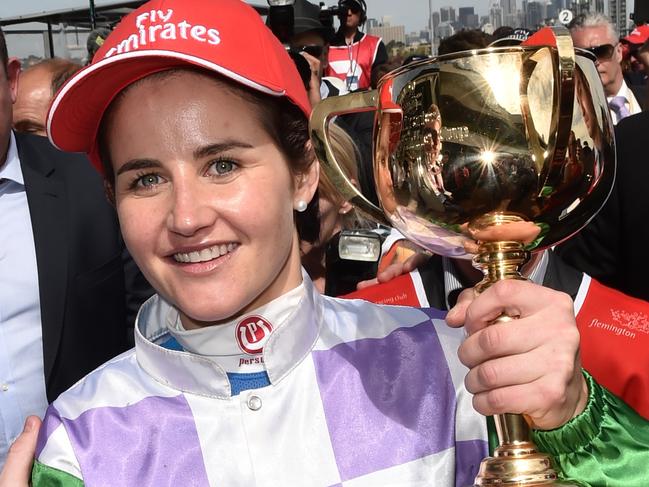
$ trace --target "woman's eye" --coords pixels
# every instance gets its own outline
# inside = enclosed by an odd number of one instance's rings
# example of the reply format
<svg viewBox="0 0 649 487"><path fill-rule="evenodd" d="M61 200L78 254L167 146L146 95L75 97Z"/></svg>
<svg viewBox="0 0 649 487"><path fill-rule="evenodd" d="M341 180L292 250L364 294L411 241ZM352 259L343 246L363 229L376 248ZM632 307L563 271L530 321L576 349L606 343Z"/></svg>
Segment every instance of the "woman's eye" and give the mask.
<svg viewBox="0 0 649 487"><path fill-rule="evenodd" d="M161 180L160 176L153 174L148 174L140 177L137 181L137 185L141 187L148 188L160 184Z"/></svg>
<svg viewBox="0 0 649 487"><path fill-rule="evenodd" d="M226 160L220 160L214 162L211 167L211 171L217 175L222 176L227 174L233 171L236 166L234 162Z"/></svg>

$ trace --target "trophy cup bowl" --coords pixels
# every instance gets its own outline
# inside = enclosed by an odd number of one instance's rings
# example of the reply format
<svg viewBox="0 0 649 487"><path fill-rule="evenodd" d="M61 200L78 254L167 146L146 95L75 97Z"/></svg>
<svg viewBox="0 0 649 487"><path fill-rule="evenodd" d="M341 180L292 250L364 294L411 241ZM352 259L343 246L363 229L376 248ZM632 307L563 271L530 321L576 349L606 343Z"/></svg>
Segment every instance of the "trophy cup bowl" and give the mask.
<svg viewBox="0 0 649 487"><path fill-rule="evenodd" d="M615 155L612 125L603 88L591 54L574 48L566 28L552 28L549 44L479 49L424 60L393 71L382 78L376 90L329 98L315 106L311 119L310 135L323 169L342 195L373 220L394 227L408 239L431 252L453 258L470 259L486 276L475 288L478 293L500 279L523 279L519 270L531 253L556 245L581 229L599 211L610 193L615 175ZM483 462L475 485L559 485L549 458L535 449L526 420L520 415L506 414L495 417L500 443L493 457ZM331 150L327 127L335 115L374 110L373 189L361 191L346 178ZM503 315L498 321L513 319Z"/></svg>

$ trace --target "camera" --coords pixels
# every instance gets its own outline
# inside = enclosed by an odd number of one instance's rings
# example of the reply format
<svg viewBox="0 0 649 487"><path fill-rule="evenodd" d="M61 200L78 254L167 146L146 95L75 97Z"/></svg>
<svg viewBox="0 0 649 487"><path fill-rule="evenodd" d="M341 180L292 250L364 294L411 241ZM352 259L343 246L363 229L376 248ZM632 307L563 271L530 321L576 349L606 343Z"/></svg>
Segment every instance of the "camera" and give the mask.
<svg viewBox="0 0 649 487"><path fill-rule="evenodd" d="M358 282L376 277L381 253L382 237L377 232L370 230L343 230L332 238L328 244L325 256L326 279L325 294L332 296L340 296L355 291Z"/></svg>
<svg viewBox="0 0 649 487"><path fill-rule="evenodd" d="M267 19L267 24L275 36L284 44L288 43L293 35L294 23L294 0L268 0L269 6L269 11Z"/></svg>
<svg viewBox="0 0 649 487"><path fill-rule="evenodd" d="M346 9L338 5L334 6L326 7L324 2L320 2L320 21L324 26L328 28L333 29L334 23L334 19L342 16L346 14Z"/></svg>

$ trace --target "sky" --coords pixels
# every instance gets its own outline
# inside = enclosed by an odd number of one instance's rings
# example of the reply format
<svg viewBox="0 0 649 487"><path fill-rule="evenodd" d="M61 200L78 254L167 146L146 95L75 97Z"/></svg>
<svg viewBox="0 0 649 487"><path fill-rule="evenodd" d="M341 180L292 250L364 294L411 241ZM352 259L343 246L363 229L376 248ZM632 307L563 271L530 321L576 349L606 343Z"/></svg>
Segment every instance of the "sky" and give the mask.
<svg viewBox="0 0 649 487"><path fill-rule="evenodd" d="M368 7L368 17L380 19L384 16L390 16L392 25L405 25L406 32L417 31L427 28L427 21L429 13L429 0L366 0ZM0 0L0 18L14 16L19 9L30 12L59 9L86 3L86 0ZM21 37L20 42L13 40L18 36L8 36L9 49L13 49L14 54L24 58L26 52L34 50L43 52L42 39L35 36ZM494 0L433 0L433 8L436 12L440 7L451 6L458 8L462 6L473 6L479 16L487 13L490 3ZM327 6L336 5L336 0L309 0L315 3L319 1L324 1ZM632 13L635 0L627 0L627 11ZM264 4L267 0L248 0L254 3ZM97 5L107 0L94 0ZM517 0L520 8L521 0Z"/></svg>

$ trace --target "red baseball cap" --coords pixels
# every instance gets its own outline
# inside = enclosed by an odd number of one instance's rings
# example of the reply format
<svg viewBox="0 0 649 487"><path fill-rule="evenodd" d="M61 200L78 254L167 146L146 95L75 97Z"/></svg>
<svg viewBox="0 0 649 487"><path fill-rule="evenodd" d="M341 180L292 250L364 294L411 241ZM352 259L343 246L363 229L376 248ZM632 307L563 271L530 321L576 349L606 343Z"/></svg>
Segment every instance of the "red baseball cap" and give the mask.
<svg viewBox="0 0 649 487"><path fill-rule="evenodd" d="M116 95L132 83L155 72L186 66L203 67L251 89L273 96L285 96L309 117L311 110L309 99L296 67L281 43L264 24L259 14L242 0L151 0L123 18L95 55L91 64L74 75L57 93L48 112L47 131L51 142L61 150L73 152L86 152L95 166L102 170L97 151L97 132L104 113Z"/></svg>
<svg viewBox="0 0 649 487"><path fill-rule="evenodd" d="M644 44L649 38L649 25L644 24L636 27L629 35L624 38L624 40L632 44Z"/></svg>

